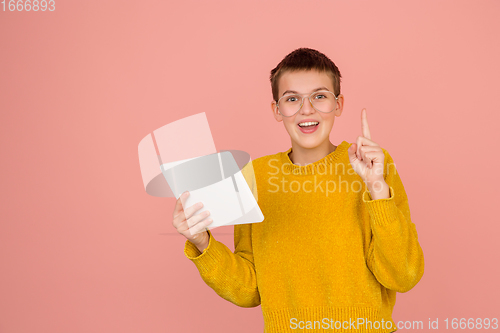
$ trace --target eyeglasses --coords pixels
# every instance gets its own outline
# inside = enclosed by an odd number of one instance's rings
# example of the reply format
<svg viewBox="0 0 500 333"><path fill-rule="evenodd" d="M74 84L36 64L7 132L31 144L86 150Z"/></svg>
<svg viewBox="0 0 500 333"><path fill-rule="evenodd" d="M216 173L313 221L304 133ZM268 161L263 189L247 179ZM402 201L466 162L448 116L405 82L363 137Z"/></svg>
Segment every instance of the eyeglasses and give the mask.
<svg viewBox="0 0 500 333"><path fill-rule="evenodd" d="M312 92L308 97L311 104L314 109L320 112L325 113L329 113L334 111L338 97L329 91L323 90L322 91ZM303 105L304 97L298 94L288 94L283 96L278 100L277 105L278 112L285 117L289 117L294 115L300 110Z"/></svg>

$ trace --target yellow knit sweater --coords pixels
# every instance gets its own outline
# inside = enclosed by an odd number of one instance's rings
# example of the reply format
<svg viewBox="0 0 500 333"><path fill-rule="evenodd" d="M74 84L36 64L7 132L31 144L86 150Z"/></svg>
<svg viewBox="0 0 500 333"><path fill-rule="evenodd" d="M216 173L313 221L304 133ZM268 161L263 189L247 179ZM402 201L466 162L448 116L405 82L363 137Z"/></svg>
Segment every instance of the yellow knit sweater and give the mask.
<svg viewBox="0 0 500 333"><path fill-rule="evenodd" d="M373 200L364 183L351 167L347 153L350 143L343 141L336 150L317 162L304 166L293 165L288 155L292 150L258 158L252 162L256 183L250 184L258 196L258 203L265 218L261 223L234 225L234 254L226 245L217 241L209 230L209 246L202 253L187 239L183 253L196 265L203 280L221 297L241 307L253 307L261 305L266 333L285 332L392 332L397 330L392 314L397 292L407 292L418 283L424 273L424 259L415 226L411 221L407 196L391 156L383 149L385 156L384 178L390 189L390 198Z"/></svg>

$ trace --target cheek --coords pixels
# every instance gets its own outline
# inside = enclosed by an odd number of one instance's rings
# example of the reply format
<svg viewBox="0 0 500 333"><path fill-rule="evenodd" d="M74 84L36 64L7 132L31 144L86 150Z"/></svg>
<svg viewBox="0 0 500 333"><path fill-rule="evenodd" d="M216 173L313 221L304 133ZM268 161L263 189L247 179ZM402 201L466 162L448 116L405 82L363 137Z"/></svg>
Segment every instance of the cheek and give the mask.
<svg viewBox="0 0 500 333"><path fill-rule="evenodd" d="M333 125L335 118L336 117L329 117L325 119L323 119L323 124L324 124L326 128L331 129L331 128Z"/></svg>
<svg viewBox="0 0 500 333"><path fill-rule="evenodd" d="M283 120L283 122L285 126L288 131L293 130L295 126L296 126L294 121L287 120Z"/></svg>

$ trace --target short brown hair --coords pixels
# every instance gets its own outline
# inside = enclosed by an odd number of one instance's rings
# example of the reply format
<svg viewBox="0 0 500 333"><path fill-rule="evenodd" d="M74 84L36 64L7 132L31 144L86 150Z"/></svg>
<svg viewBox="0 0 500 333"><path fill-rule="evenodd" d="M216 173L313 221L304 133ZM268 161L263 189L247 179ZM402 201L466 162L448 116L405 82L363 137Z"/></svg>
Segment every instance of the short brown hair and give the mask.
<svg viewBox="0 0 500 333"><path fill-rule="evenodd" d="M333 84L334 92L337 97L340 93L340 87L341 75L337 66L324 54L316 50L308 48L299 48L290 53L286 56L283 59L271 72L270 78L273 98L277 102L279 98L279 89L278 85L279 79L285 71L316 70L320 72L324 72L331 77Z"/></svg>

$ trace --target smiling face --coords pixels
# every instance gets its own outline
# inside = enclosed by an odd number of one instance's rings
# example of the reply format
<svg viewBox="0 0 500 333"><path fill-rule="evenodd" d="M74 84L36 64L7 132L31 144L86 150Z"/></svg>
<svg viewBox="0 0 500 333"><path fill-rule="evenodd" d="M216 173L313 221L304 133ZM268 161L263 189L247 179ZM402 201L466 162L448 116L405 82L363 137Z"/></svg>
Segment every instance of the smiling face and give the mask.
<svg viewBox="0 0 500 333"><path fill-rule="evenodd" d="M330 144L329 135L332 129L335 118L341 115L343 107L343 97L340 93L333 112L327 113L319 112L314 109L306 96L321 87L326 88L321 90L328 90L334 93L333 83L330 77L325 73L312 70L303 70L305 71L287 72L283 73L279 80L279 97L292 92L304 96L304 103L300 110L294 115L289 117L285 117L280 114L277 109L276 101L273 101L271 105L275 119L279 122L283 121L285 127L292 141L292 147L311 149L319 147L325 147ZM305 127L300 127L299 124L305 121L310 122L319 122L319 124L309 129Z"/></svg>

